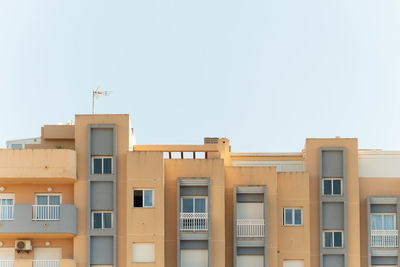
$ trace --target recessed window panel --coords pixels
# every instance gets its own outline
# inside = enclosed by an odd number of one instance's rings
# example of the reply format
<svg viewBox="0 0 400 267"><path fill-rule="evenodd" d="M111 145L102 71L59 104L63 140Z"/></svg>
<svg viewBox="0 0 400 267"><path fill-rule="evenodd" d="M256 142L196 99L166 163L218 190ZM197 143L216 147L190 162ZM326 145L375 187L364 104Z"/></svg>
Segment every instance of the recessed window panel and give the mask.
<svg viewBox="0 0 400 267"><path fill-rule="evenodd" d="M105 213L104 212L103 217L104 228L112 228L112 214L110 213Z"/></svg>
<svg viewBox="0 0 400 267"><path fill-rule="evenodd" d="M330 195L332 194L331 185L332 181L330 180L324 180L324 195Z"/></svg>
<svg viewBox="0 0 400 267"><path fill-rule="evenodd" d="M112 172L112 159L110 158L104 158L103 161L104 166L103 169L103 173L106 174L111 174Z"/></svg>
<svg viewBox="0 0 400 267"><path fill-rule="evenodd" d="M334 247L342 247L342 232L334 232Z"/></svg>
<svg viewBox="0 0 400 267"><path fill-rule="evenodd" d="M331 181L333 182L333 194L336 195L341 195L341 180L335 180Z"/></svg>
<svg viewBox="0 0 400 267"><path fill-rule="evenodd" d="M134 207L143 207L143 191L141 190L134 190Z"/></svg>
<svg viewBox="0 0 400 267"><path fill-rule="evenodd" d="M93 169L93 173L96 174L102 174L102 159L100 158L95 158L93 161L93 165L94 165Z"/></svg>
<svg viewBox="0 0 400 267"><path fill-rule="evenodd" d="M293 223L293 210L291 209L285 209L285 224L288 225L292 225Z"/></svg>
<svg viewBox="0 0 400 267"><path fill-rule="evenodd" d="M98 229L98 228L102 228L102 214L100 213L93 213L93 228Z"/></svg>

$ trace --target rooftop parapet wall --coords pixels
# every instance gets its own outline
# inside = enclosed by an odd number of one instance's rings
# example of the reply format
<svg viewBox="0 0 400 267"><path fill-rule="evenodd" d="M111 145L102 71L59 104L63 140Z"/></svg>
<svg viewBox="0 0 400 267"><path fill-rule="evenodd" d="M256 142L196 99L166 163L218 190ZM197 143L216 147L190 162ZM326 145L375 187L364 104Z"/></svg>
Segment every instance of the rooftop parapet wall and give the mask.
<svg viewBox="0 0 400 267"><path fill-rule="evenodd" d="M77 179L76 170L76 153L74 150L60 149L23 149L19 150L13 149L2 149L0 152L0 181L5 182L25 182L29 180L29 182L44 182L49 180L50 178L52 183L58 183L73 182Z"/></svg>

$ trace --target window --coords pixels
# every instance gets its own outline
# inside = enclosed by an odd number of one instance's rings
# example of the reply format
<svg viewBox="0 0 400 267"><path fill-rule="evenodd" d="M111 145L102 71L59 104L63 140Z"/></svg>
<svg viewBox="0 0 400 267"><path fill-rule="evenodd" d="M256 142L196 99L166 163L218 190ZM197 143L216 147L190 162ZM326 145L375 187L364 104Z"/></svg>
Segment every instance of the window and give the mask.
<svg viewBox="0 0 400 267"><path fill-rule="evenodd" d="M205 197L182 197L181 200L181 212L186 213L206 213L207 211L207 198Z"/></svg>
<svg viewBox="0 0 400 267"><path fill-rule="evenodd" d="M22 144L11 144L11 149L23 149L24 147L24 145Z"/></svg>
<svg viewBox="0 0 400 267"><path fill-rule="evenodd" d="M323 179L323 195L338 196L342 195L342 179L340 178L330 178L328 179Z"/></svg>
<svg viewBox="0 0 400 267"><path fill-rule="evenodd" d="M302 209L298 208L284 208L283 211L283 225L288 226L298 226L302 225Z"/></svg>
<svg viewBox="0 0 400 267"><path fill-rule="evenodd" d="M396 218L395 214L391 213L381 213L379 214L371 214L371 225L372 229L370 230L396 230Z"/></svg>
<svg viewBox="0 0 400 267"><path fill-rule="evenodd" d="M58 220L60 219L60 215L61 195L59 194L37 194L35 197L35 205L33 205L33 220Z"/></svg>
<svg viewBox="0 0 400 267"><path fill-rule="evenodd" d="M343 247L343 232L341 231L324 231L323 236L323 243L325 248L339 248Z"/></svg>
<svg viewBox="0 0 400 267"><path fill-rule="evenodd" d="M133 246L133 262L154 262L155 260L155 247L153 243L134 243Z"/></svg>
<svg viewBox="0 0 400 267"><path fill-rule="evenodd" d="M153 190L134 190L133 199L133 207L137 207L150 208L154 207L154 194Z"/></svg>
<svg viewBox="0 0 400 267"><path fill-rule="evenodd" d="M36 205L60 205L61 203L61 195L59 194L38 194L36 195L36 199L35 201Z"/></svg>
<svg viewBox="0 0 400 267"><path fill-rule="evenodd" d="M112 212L110 211L94 211L96 212L92 212L92 228L95 229L111 229L112 227Z"/></svg>
<svg viewBox="0 0 400 267"><path fill-rule="evenodd" d="M112 157L108 156L106 157L92 157L92 174L112 174Z"/></svg>
<svg viewBox="0 0 400 267"><path fill-rule="evenodd" d="M0 220L13 220L14 208L14 194L0 194Z"/></svg>

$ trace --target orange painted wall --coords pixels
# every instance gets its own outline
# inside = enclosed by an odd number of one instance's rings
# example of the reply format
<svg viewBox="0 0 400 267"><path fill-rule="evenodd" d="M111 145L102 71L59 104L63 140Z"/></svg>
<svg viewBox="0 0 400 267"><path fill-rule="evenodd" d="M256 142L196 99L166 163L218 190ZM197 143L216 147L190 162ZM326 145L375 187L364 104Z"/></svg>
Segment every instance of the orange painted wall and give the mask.
<svg viewBox="0 0 400 267"><path fill-rule="evenodd" d="M35 194L39 193L42 194L53 194L62 193L62 204L74 204L74 184L1 184L1 186L4 186L6 190L0 193L11 193L15 194L15 204L35 204ZM53 190L50 192L47 191L50 186Z"/></svg>

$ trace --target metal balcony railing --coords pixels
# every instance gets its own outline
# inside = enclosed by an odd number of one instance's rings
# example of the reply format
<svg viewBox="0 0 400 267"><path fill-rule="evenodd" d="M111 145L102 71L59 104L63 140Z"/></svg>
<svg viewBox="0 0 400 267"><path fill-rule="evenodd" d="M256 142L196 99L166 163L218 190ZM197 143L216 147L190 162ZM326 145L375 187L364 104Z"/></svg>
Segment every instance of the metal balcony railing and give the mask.
<svg viewBox="0 0 400 267"><path fill-rule="evenodd" d="M237 219L237 237L255 237L260 238L264 237L264 219Z"/></svg>
<svg viewBox="0 0 400 267"><path fill-rule="evenodd" d="M371 230L371 247L398 247L398 230Z"/></svg>
<svg viewBox="0 0 400 267"><path fill-rule="evenodd" d="M60 220L60 205L32 205L33 209L33 220Z"/></svg>
<svg viewBox="0 0 400 267"><path fill-rule="evenodd" d="M14 260L0 260L0 267L14 267Z"/></svg>
<svg viewBox="0 0 400 267"><path fill-rule="evenodd" d="M14 205L0 205L0 220L13 220L14 218ZM1 267L1 264L0 266Z"/></svg>
<svg viewBox="0 0 400 267"><path fill-rule="evenodd" d="M180 215L180 230L183 231L208 231L208 213L185 213L181 212Z"/></svg>
<svg viewBox="0 0 400 267"><path fill-rule="evenodd" d="M33 267L59 267L60 265L60 260L33 260Z"/></svg>

